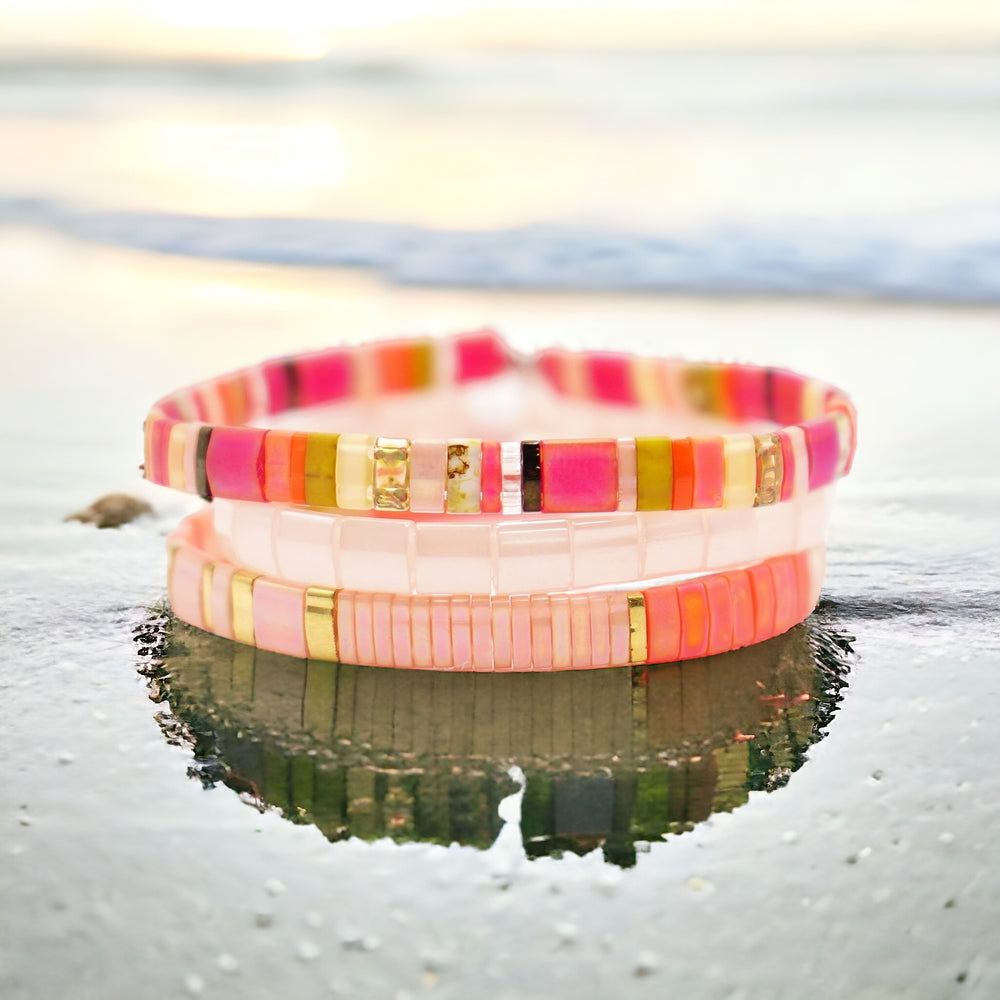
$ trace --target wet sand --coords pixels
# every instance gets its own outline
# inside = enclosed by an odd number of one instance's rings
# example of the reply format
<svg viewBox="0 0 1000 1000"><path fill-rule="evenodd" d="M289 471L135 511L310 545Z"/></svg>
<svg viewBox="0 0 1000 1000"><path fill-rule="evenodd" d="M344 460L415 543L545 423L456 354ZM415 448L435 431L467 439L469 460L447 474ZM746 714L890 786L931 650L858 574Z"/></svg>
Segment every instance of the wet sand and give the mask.
<svg viewBox="0 0 1000 1000"><path fill-rule="evenodd" d="M0 751L7 767L0 788L0 995L12 998L182 996L509 997L701 996L717 998L994 996L1000 989L1000 958L995 939L1000 788L992 737L1000 721L997 509L1000 481L994 464L1000 312L837 301L703 300L649 296L397 288L361 272L262 267L188 260L87 246L25 230L0 231L0 289L5 329L0 351L5 472L0 485ZM855 637L856 665L839 711L786 786L650 845L627 870L606 862L601 852L529 859L511 809L490 847L352 838L331 843L316 825L291 823L272 807L261 813L221 783L209 792L187 774L193 751L164 738L132 635L164 595L164 536L191 503L138 481L142 419L151 401L175 387L273 354L398 332L443 331L494 324L517 346L603 346L779 364L824 377L852 393L860 415L860 448L854 472L840 487L831 530L824 617ZM110 532L61 520L102 494L125 489L153 503L158 515Z"/></svg>

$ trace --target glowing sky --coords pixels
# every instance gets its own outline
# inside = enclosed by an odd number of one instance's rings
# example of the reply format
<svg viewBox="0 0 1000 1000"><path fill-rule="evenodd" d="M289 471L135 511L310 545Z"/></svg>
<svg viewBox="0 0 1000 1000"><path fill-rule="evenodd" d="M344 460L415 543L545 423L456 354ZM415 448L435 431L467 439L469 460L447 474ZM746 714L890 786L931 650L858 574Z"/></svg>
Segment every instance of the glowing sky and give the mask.
<svg viewBox="0 0 1000 1000"><path fill-rule="evenodd" d="M404 49L478 45L641 47L775 44L840 45L955 45L1000 42L1000 4L995 0L655 0L360 0L77 0L0 0L3 50L46 49L172 56L315 58L337 50Z"/></svg>

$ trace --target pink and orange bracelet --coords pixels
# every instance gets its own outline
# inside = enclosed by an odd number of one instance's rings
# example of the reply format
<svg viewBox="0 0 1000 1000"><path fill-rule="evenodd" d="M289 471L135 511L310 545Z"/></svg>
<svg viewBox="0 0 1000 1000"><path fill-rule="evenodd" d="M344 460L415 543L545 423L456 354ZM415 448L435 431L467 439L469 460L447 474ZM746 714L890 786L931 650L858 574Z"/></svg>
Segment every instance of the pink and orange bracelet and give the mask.
<svg viewBox="0 0 1000 1000"><path fill-rule="evenodd" d="M451 338L384 342L278 359L177 392L155 404L145 424L145 478L220 502L186 519L169 538L169 594L177 616L201 629L289 655L384 666L490 670L548 670L671 661L733 649L777 635L803 620L817 602L822 577L823 539L833 483L849 470L856 444L856 417L849 399L835 387L779 369L556 350L520 358L491 330ZM726 432L696 436L492 441L469 437L416 438L250 426L246 422L300 407L378 399L450 385L468 390L527 372L566 399L595 406L706 415L726 422Z"/></svg>

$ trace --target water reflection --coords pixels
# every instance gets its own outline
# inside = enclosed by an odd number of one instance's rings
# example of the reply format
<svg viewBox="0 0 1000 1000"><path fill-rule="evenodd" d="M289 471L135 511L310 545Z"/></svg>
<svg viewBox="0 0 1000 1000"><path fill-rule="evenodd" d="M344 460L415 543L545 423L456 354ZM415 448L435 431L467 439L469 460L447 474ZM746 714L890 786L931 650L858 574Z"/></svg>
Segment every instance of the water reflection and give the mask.
<svg viewBox="0 0 1000 1000"><path fill-rule="evenodd" d="M292 822L314 824L332 841L352 836L489 847L499 832L498 802L517 788L508 771L515 764L526 774L520 830L529 857L601 848L608 861L630 867L643 844L685 831L717 811L730 811L747 801L750 790L779 788L803 764L806 749L823 736L846 681L851 640L812 622L758 646L705 659L652 667L538 674L456 674L372 668L295 659L224 641L158 613L136 628L136 638L153 700L164 706L157 718L168 742L192 746L194 759L188 773L208 786L221 782L261 810L275 806Z"/></svg>

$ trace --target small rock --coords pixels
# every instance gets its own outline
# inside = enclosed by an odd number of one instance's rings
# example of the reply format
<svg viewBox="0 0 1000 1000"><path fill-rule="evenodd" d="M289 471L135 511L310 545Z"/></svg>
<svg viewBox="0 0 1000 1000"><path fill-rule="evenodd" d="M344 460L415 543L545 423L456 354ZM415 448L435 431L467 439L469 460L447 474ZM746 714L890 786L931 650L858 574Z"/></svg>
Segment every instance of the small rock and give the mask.
<svg viewBox="0 0 1000 1000"><path fill-rule="evenodd" d="M75 758L71 752L63 752L58 755L57 760L59 764L64 765L71 764Z"/></svg>
<svg viewBox="0 0 1000 1000"><path fill-rule="evenodd" d="M571 922L561 921L556 923L554 927L555 933L561 944L568 945L575 943L579 935L579 930L577 926Z"/></svg>
<svg viewBox="0 0 1000 1000"><path fill-rule="evenodd" d="M269 878L264 884L265 891L272 897L282 894L285 890L284 884L278 878Z"/></svg>
<svg viewBox="0 0 1000 1000"><path fill-rule="evenodd" d="M659 961L655 954L649 951L644 951L639 954L633 973L637 977L646 977L656 972L659 967Z"/></svg>
<svg viewBox="0 0 1000 1000"><path fill-rule="evenodd" d="M266 929L272 926L274 917L270 912L263 911L257 913L255 916L255 925L259 928Z"/></svg>
<svg viewBox="0 0 1000 1000"><path fill-rule="evenodd" d="M143 515L153 513L152 507L146 502L126 494L116 493L103 496L96 500L87 508L67 516L64 520L95 524L99 528L114 528L130 522Z"/></svg>

